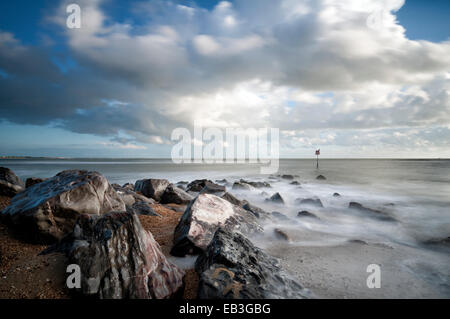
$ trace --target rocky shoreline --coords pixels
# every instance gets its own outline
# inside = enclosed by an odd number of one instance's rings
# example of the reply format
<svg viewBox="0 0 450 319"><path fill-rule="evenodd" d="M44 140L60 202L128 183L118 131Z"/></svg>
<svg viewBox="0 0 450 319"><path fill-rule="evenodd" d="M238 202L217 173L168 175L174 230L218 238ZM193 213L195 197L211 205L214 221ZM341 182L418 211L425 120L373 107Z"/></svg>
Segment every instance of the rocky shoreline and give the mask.
<svg viewBox="0 0 450 319"><path fill-rule="evenodd" d="M8 168L0 168L1 219L0 236L0 255L1 267L0 298L72 298L76 297L160 299L175 298L312 298L313 294L283 269L278 261L255 246L247 236L253 233L263 232L263 221L274 217L269 213L227 192L225 185L207 180L198 180L173 184L164 179L139 179L135 184L111 185L101 173L77 170L67 170L47 179L30 178L24 183ZM81 268L81 288L66 288L66 266L74 263ZM182 269L171 261L189 255L199 256L194 267ZM232 188L271 188L269 183L254 183L241 180L233 184ZM281 194L276 194L266 200L282 203Z"/></svg>

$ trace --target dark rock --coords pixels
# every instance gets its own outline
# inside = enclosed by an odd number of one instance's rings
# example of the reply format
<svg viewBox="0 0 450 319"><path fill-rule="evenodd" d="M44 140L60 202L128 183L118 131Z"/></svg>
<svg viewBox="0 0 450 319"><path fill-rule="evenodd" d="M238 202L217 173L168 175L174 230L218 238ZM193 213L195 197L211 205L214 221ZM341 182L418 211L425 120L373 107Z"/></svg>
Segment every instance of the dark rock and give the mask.
<svg viewBox="0 0 450 319"><path fill-rule="evenodd" d="M333 197L340 197L342 196L338 193L336 191L333 195Z"/></svg>
<svg viewBox="0 0 450 319"><path fill-rule="evenodd" d="M192 196L183 190L177 187L172 184L170 184L165 190L162 196L161 197L161 203L166 204L172 203L177 204L188 204L193 198L193 196Z"/></svg>
<svg viewBox="0 0 450 319"><path fill-rule="evenodd" d="M216 183L226 184L229 182L225 179L220 179L222 180L215 180Z"/></svg>
<svg viewBox="0 0 450 319"><path fill-rule="evenodd" d="M13 198L9 206L1 212L6 221L20 228L21 232L28 235L31 239L43 242L58 240L71 231L77 218L82 214L97 215L102 215L114 210L125 211L125 204L103 175L97 172L91 172L79 170L66 170L47 180L27 189Z"/></svg>
<svg viewBox="0 0 450 319"><path fill-rule="evenodd" d="M11 169L3 167L0 167L0 195L6 196L8 197L12 197L19 193L23 191L25 187L25 185L23 182Z"/></svg>
<svg viewBox="0 0 450 319"><path fill-rule="evenodd" d="M289 218L285 215L279 212L274 211L273 213L272 211L272 216L275 218L279 220L286 221L290 221L290 218Z"/></svg>
<svg viewBox="0 0 450 319"><path fill-rule="evenodd" d="M301 184L297 181L293 181L289 184L294 185L299 185Z"/></svg>
<svg viewBox="0 0 450 319"><path fill-rule="evenodd" d="M396 219L391 216L390 216L385 212L365 207L361 204L357 202L350 202L348 208L353 209L366 214L371 217L387 221L396 221L394 220Z"/></svg>
<svg viewBox="0 0 450 319"><path fill-rule="evenodd" d="M153 208L150 206L148 202L140 201L136 201L136 202L131 205L132 206L127 206L126 209L127 212L131 212L138 215L157 216L161 217L161 215L155 212Z"/></svg>
<svg viewBox="0 0 450 319"><path fill-rule="evenodd" d="M252 244L249 240L239 233L229 232L219 229L204 253L196 260L196 270L199 276L198 298L203 299L289 299L310 298L314 297L310 291L304 288L291 277L281 266L278 260L270 256Z"/></svg>
<svg viewBox="0 0 450 319"><path fill-rule="evenodd" d="M177 184L182 185L186 185L189 183L186 181L180 181L178 182L177 183Z"/></svg>
<svg viewBox="0 0 450 319"><path fill-rule="evenodd" d="M160 201L161 197L164 192L166 188L170 184L168 180L164 179L144 179L136 181L135 186L135 190L136 192L140 192L145 196L149 198L151 198L157 201Z"/></svg>
<svg viewBox="0 0 450 319"><path fill-rule="evenodd" d="M258 218L267 218L269 215L269 213L258 207L247 202L241 207L244 208L246 210L250 212Z"/></svg>
<svg viewBox="0 0 450 319"><path fill-rule="evenodd" d="M363 245L367 245L369 244L365 241L358 239L352 239L348 240L349 243L353 243Z"/></svg>
<svg viewBox="0 0 450 319"><path fill-rule="evenodd" d="M188 190L186 191L196 192L200 192L205 186L210 185L214 186L215 185L222 187L222 186L219 185L214 183L210 180L204 179L200 179L202 180L195 180L188 184L186 189Z"/></svg>
<svg viewBox="0 0 450 319"><path fill-rule="evenodd" d="M322 175L319 175L315 178L318 180L326 180L326 177Z"/></svg>
<svg viewBox="0 0 450 319"><path fill-rule="evenodd" d="M231 231L241 231L247 233L261 230L255 216L242 208L232 204L231 203L212 194L200 194L195 200L191 201L176 228L174 234L174 245L170 253L175 256L183 256L187 254L194 254L206 249L210 242L216 230L221 227Z"/></svg>
<svg viewBox="0 0 450 319"><path fill-rule="evenodd" d="M299 213L298 211L297 217L309 217L319 219L316 215L307 211L300 211Z"/></svg>
<svg viewBox="0 0 450 319"><path fill-rule="evenodd" d="M47 179L40 178L30 177L32 178L27 178L25 183L25 187L28 188L34 185L42 182L46 180Z"/></svg>
<svg viewBox="0 0 450 319"><path fill-rule="evenodd" d="M237 190L251 190L251 188L252 188L250 184L239 182L234 182L232 188L232 189Z"/></svg>
<svg viewBox="0 0 450 319"><path fill-rule="evenodd" d="M121 187L127 189L131 191L134 191L134 184L128 183L126 183Z"/></svg>
<svg viewBox="0 0 450 319"><path fill-rule="evenodd" d="M269 183L265 182L258 181L256 182L251 181L247 181L241 178L240 183L244 184L248 184L256 188L269 188L272 186Z"/></svg>
<svg viewBox="0 0 450 319"><path fill-rule="evenodd" d="M105 299L165 299L182 295L184 287L183 281L184 271L180 269L167 260L151 233L143 229L142 225L136 215L124 212L113 212L102 216L81 216L77 222L72 233L63 239L61 243L43 253L55 251L64 251L72 264L77 264L81 271L81 293L87 296Z"/></svg>
<svg viewBox="0 0 450 319"><path fill-rule="evenodd" d="M241 207L247 203L247 201L245 200L240 200L230 193L226 192L221 196L221 198L226 200L232 204L236 205Z"/></svg>
<svg viewBox="0 0 450 319"><path fill-rule="evenodd" d="M214 194L220 197L221 196L226 192L226 188L227 187L212 183L206 183L206 184L202 190L201 189L200 193Z"/></svg>
<svg viewBox="0 0 450 319"><path fill-rule="evenodd" d="M320 199L318 198L308 198L304 199L298 198L295 201L295 203L302 205L312 206L317 207L324 207Z"/></svg>
<svg viewBox="0 0 450 319"><path fill-rule="evenodd" d="M281 176L282 179L293 180L294 178L294 176L292 175L286 174Z"/></svg>
<svg viewBox="0 0 450 319"><path fill-rule="evenodd" d="M281 195L278 192L274 194L268 199L265 200L268 201L269 201L280 204L284 204L284 201Z"/></svg>
<svg viewBox="0 0 450 319"><path fill-rule="evenodd" d="M278 239L286 241L290 241L290 239L287 233L282 230L278 228L275 228L274 231L275 237Z"/></svg>

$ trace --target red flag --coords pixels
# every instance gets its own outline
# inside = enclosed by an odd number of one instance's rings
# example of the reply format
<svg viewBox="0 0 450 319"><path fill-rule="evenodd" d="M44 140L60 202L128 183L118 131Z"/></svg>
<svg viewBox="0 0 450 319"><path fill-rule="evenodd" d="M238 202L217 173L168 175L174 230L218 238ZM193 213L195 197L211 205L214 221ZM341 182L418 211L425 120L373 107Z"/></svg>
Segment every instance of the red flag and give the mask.
<svg viewBox="0 0 450 319"><path fill-rule="evenodd" d="M320 149L319 149L315 151L315 155L320 155Z"/></svg>

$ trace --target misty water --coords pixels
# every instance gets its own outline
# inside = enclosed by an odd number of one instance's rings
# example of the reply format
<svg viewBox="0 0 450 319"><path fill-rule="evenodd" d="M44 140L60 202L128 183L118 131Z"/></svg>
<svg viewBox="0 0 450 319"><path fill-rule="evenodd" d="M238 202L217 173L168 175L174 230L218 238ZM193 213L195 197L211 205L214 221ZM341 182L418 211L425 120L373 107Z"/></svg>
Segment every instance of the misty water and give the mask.
<svg viewBox="0 0 450 319"><path fill-rule="evenodd" d="M133 183L140 178L166 178L172 182L184 181L205 178L215 181L225 178L228 182L227 189L237 197L243 199L270 212L277 211L290 218L286 221L266 222L264 234L253 239L256 244L282 260L284 265L320 297L450 297L450 250L448 244L438 242L450 236L450 160L320 160L320 168L316 169L314 160L280 160L279 171L272 176L259 174L259 166L255 164L174 164L170 160L156 159L91 159L37 160L0 160L0 166L10 167L22 179L29 177L50 177L65 169L82 169L99 171L105 175L111 183ZM381 264L386 289L370 290L365 286L366 270L364 266L372 263ZM253 181L268 181L272 187L236 191L231 189L232 182L242 178ZM353 200L367 207L381 211L392 217L396 221L386 221L347 207ZM295 199L319 197L323 204L323 208L300 206ZM268 202L266 198L278 191L285 200L285 206ZM280 228L290 236L290 242L276 240L273 228ZM315 214L318 218L298 218L297 213L303 209ZM291 174L300 185L291 184L292 180L281 179L278 175ZM319 174L325 175L326 180L315 180ZM332 197L337 192L342 196ZM350 240L359 240L358 245Z"/></svg>

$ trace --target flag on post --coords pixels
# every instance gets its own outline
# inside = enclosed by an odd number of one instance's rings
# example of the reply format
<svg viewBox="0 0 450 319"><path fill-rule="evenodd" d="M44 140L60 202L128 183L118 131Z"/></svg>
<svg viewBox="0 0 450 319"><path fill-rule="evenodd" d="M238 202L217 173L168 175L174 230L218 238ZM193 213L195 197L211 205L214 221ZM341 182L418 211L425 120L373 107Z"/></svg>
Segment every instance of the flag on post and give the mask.
<svg viewBox="0 0 450 319"><path fill-rule="evenodd" d="M319 149L315 151L315 155L320 155L320 149Z"/></svg>

